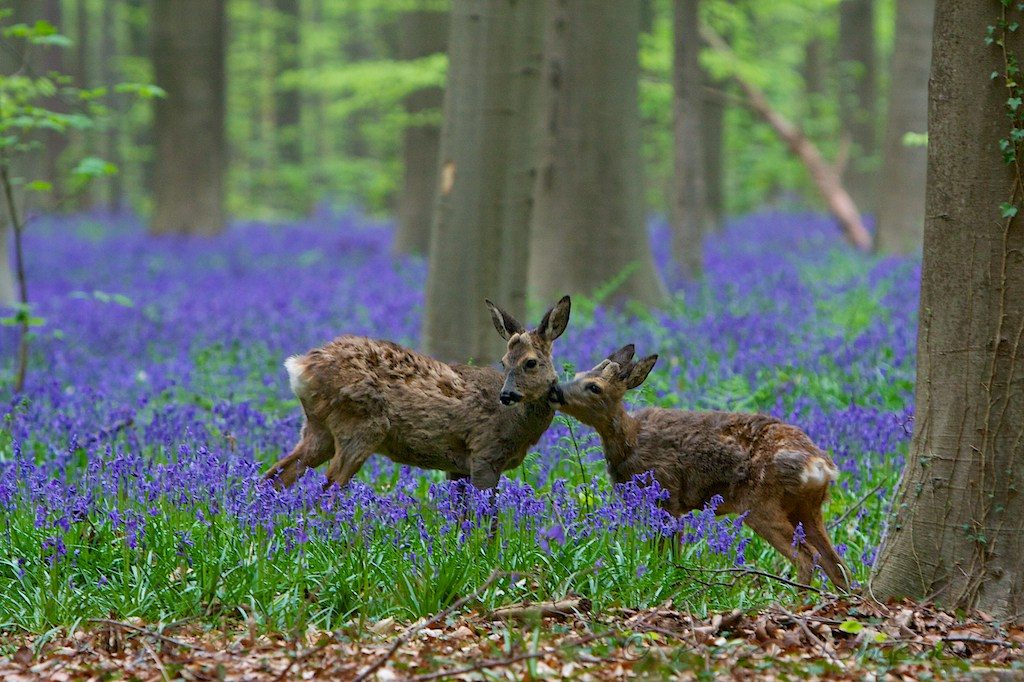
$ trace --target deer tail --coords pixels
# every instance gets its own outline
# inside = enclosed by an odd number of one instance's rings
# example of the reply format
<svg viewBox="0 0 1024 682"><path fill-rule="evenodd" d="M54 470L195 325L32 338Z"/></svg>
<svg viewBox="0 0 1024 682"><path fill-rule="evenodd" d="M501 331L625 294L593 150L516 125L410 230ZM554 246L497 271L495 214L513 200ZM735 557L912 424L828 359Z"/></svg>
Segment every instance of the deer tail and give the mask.
<svg viewBox="0 0 1024 682"><path fill-rule="evenodd" d="M288 373L290 386L294 394L301 399L307 387L307 382L304 376L304 372L306 368L303 356L296 355L287 358L283 364Z"/></svg>
<svg viewBox="0 0 1024 682"><path fill-rule="evenodd" d="M838 479L838 471L834 464L826 457L816 454L794 450L780 450L774 457L774 467L779 479L786 488L793 492L807 491L826 489Z"/></svg>

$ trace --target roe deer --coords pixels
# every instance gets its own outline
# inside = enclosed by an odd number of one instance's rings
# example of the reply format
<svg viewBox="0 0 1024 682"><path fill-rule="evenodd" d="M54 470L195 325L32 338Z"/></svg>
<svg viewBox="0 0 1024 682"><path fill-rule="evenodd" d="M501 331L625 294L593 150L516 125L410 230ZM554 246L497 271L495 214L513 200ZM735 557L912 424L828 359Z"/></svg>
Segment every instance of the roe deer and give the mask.
<svg viewBox="0 0 1024 682"><path fill-rule="evenodd" d="M595 428L601 438L609 476L616 483L628 482L634 476L651 470L659 484L671 494L664 508L675 516L700 507L717 494L725 500L716 511L721 514L748 512L745 523L797 566L800 583L809 584L816 550L823 570L837 587L847 589L849 571L827 537L821 508L838 473L829 455L815 446L802 430L765 415L722 412L696 412L648 407L628 414L622 403L625 391L641 385L658 359L657 354L633 362L634 346L627 345L590 370L577 374L573 380L559 384L551 390L551 400L562 411ZM806 541L793 546L797 523L802 525Z"/></svg>
<svg viewBox="0 0 1024 682"><path fill-rule="evenodd" d="M329 460L326 485L346 485L372 453L383 454L398 463L446 471L452 479L468 478L477 489L495 487L502 472L518 466L552 421L555 411L548 399L549 390L558 382L551 355L552 342L564 332L570 315L570 298L564 297L546 313L537 328L528 332L515 318L487 300L494 326L507 342L503 374L492 367L445 363L391 342L347 335L304 355L290 357L285 363L292 389L301 403L306 418L298 445L265 474L280 487L290 486L309 468Z"/></svg>

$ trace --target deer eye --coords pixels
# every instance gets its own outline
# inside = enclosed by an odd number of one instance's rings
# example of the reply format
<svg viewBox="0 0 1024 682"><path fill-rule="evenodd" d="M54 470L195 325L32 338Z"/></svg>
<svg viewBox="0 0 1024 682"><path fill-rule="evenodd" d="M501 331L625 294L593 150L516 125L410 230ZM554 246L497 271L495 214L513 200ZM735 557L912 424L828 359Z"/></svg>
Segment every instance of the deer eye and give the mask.
<svg viewBox="0 0 1024 682"><path fill-rule="evenodd" d="M536 359L528 359L524 364L525 369L533 369L537 367L538 363Z"/></svg>
<svg viewBox="0 0 1024 682"><path fill-rule="evenodd" d="M603 389L597 384L591 383L586 386L586 389L592 393L597 394L601 394Z"/></svg>

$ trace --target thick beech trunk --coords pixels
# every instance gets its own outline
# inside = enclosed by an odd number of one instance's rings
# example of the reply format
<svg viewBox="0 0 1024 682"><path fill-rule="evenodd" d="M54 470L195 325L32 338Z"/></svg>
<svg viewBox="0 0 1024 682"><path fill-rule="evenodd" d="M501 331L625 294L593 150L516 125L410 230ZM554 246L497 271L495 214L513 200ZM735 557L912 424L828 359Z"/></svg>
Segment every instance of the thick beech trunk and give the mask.
<svg viewBox="0 0 1024 682"><path fill-rule="evenodd" d="M225 133L225 4L219 0L154 0L152 16L155 83L166 91L168 97L155 100L154 117L155 148L153 233L215 234L225 226L225 176L227 152Z"/></svg>
<svg viewBox="0 0 1024 682"><path fill-rule="evenodd" d="M882 253L913 253L921 248L924 221L927 151L925 146L906 146L904 136L908 133L925 133L927 128L928 82L935 0L897 0L896 36L892 64L892 73L884 148L884 159L876 235L876 248Z"/></svg>
<svg viewBox="0 0 1024 682"><path fill-rule="evenodd" d="M918 344L915 432L873 576L871 593L882 600L891 597L932 598L949 608L980 608L999 620L1024 621L1024 365L1024 266L1024 223L1021 215L1001 220L1001 203L1022 206L1022 188L1018 168L1004 162L998 144L1014 124L1006 114L1007 89L1002 78L991 79L990 73L1004 73L1004 55L999 45L985 45L986 28L1000 24L1000 3L937 0L928 117L929 136L926 203ZM1024 33L1006 32L1006 53L1018 55L1024 52ZM1014 7L1010 21L1020 20Z"/></svg>
<svg viewBox="0 0 1024 682"><path fill-rule="evenodd" d="M275 129L277 156L281 163L291 166L296 166L302 163L301 124L301 94L296 86L286 86L279 81L282 74L297 70L300 66L300 25L301 17L299 0L275 0L275 26L278 80L274 89Z"/></svg>
<svg viewBox="0 0 1024 682"><path fill-rule="evenodd" d="M397 229L394 248L397 253L426 254L429 248L430 228L436 194L440 128L435 122L416 122L405 127L403 142L404 173L402 190L398 198ZM448 13L434 10L417 9L402 14L399 19L399 59L415 59L446 51L448 36ZM405 109L411 116L428 114L440 110L443 104L443 88L433 87L414 92L406 98Z"/></svg>
<svg viewBox="0 0 1024 682"><path fill-rule="evenodd" d="M873 164L877 146L875 127L877 120L876 70L874 16L874 0L841 0L839 7L839 100L842 125L852 144L851 158L844 175L844 182L857 205L870 212L876 208L877 170Z"/></svg>
<svg viewBox="0 0 1024 682"><path fill-rule="evenodd" d="M544 137L536 187L529 278L531 292L545 301L566 293L591 295L617 279L613 297L619 300L631 299L646 304L658 304L665 296L649 249L643 201L639 130L637 45L639 29L639 0L552 0L546 7L541 101Z"/></svg>
<svg viewBox="0 0 1024 682"><path fill-rule="evenodd" d="M674 110L674 176L671 217L673 229L672 250L673 260L681 275L688 280L698 277L703 270L703 239L707 217L704 145L704 132L702 124L702 111L704 99L704 80L699 61L701 44L698 12L700 0L674 0L674 53L673 70Z"/></svg>
<svg viewBox="0 0 1024 682"><path fill-rule="evenodd" d="M522 276L529 237L528 224L513 224L508 205L516 200L513 189L519 165L515 160L523 149L511 150L511 142L524 139L518 127L526 123L520 101L513 101L513 96L523 85L513 72L519 50L517 28L531 24L529 17L540 5L509 0L456 0L452 3L448 77L444 100L444 120L441 135L439 189L431 236L424 327L425 349L441 359L489 363L501 356L504 344L494 330L483 300L489 298L502 303L523 285L511 279Z"/></svg>

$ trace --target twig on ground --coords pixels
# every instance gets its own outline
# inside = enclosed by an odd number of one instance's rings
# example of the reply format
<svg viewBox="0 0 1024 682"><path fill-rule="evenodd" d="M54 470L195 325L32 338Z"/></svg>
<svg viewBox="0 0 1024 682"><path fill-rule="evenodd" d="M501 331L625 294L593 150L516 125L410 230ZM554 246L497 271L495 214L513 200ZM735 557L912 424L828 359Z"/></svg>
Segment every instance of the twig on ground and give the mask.
<svg viewBox="0 0 1024 682"><path fill-rule="evenodd" d="M157 653L149 644L145 639L141 640L143 646L154 661L163 678L164 682L171 682L171 678L161 659Z"/></svg>
<svg viewBox="0 0 1024 682"><path fill-rule="evenodd" d="M395 639L382 656L366 668L355 677L353 682L361 682L367 679L387 662L401 646L409 641L421 630L442 620L478 596L499 578L507 574L495 569L484 583L469 594L457 600L447 608L433 616L424 623L411 626L401 635Z"/></svg>
<svg viewBox="0 0 1024 682"><path fill-rule="evenodd" d="M884 487L885 482L876 486L872 489L846 510L838 517L829 522L827 528L831 531L843 523L849 516L860 508L872 495L876 493Z"/></svg>
<svg viewBox="0 0 1024 682"><path fill-rule="evenodd" d="M782 607L778 607L781 612L797 623L808 639L809 643L816 646L835 664L841 667L844 667L841 661L833 652L829 650L825 642L812 632L807 624L806 620L796 615Z"/></svg>
<svg viewBox="0 0 1024 682"><path fill-rule="evenodd" d="M174 645L185 649L200 651L207 651L201 647L167 636L155 631L146 628L115 620L98 618L90 618L86 622L117 627L151 637Z"/></svg>
<svg viewBox="0 0 1024 682"><path fill-rule="evenodd" d="M816 587L791 580L779 575L757 569L740 567L712 569L704 568L695 568L679 564L674 564L678 567L691 572L718 573L726 573L737 574L741 577L745 575L757 576L771 579L796 588L805 589L822 595L833 596L839 596Z"/></svg>
<svg viewBox="0 0 1024 682"><path fill-rule="evenodd" d="M490 612L485 618L489 620L534 620L547 617L562 618L588 613L592 607L591 600L584 598L571 598L558 601L501 607Z"/></svg>
<svg viewBox="0 0 1024 682"><path fill-rule="evenodd" d="M941 636L942 641L951 642L968 643L997 646L1011 648L1015 648L1019 645L1017 643L1009 640L989 639L970 636L952 635Z"/></svg>

